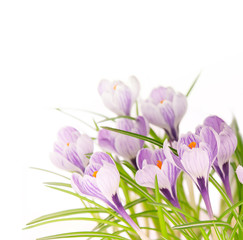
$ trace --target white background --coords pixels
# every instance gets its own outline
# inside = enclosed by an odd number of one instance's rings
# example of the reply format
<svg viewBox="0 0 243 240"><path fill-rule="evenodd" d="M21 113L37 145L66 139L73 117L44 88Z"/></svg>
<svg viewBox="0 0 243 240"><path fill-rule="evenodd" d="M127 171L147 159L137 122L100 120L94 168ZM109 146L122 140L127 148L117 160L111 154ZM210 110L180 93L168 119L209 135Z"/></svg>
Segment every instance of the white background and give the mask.
<svg viewBox="0 0 243 240"><path fill-rule="evenodd" d="M210 114L217 114L230 124L233 114L237 117L241 129L243 129L242 105L243 101L243 41L242 28L243 22L242 3L234 1L93 1L64 1L60 0L24 1L6 1L0 2L0 97L1 127L0 131L1 161L1 219L5 222L1 223L1 235L8 234L4 239L21 239L28 240L47 235L69 231L76 231L85 226L59 224L41 227L37 229L22 231L25 223L46 213L79 207L79 201L63 194L48 189L41 184L46 181L56 181L63 180L47 173L30 170L29 166L40 167L57 171L50 163L49 157L58 129L66 125L71 125L84 132L88 129L76 120L57 112L54 108L82 108L114 115L104 108L97 93L97 85L101 78L126 80L131 75L137 76L141 84L140 98L146 98L154 86L171 86L182 93L186 93L197 74L202 71L201 77L188 99L188 111L181 124L181 132L191 131ZM86 119L87 114L82 113L79 117Z"/></svg>

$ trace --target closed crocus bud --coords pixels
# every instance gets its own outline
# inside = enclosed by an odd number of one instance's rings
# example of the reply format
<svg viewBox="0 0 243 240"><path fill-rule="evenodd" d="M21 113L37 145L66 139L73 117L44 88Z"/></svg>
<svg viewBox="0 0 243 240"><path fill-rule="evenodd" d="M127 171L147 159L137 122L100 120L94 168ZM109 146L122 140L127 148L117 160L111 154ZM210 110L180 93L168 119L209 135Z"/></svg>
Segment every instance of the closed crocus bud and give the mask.
<svg viewBox="0 0 243 240"><path fill-rule="evenodd" d="M65 127L59 130L57 140L54 145L54 152L50 156L51 160L55 166L67 171L74 172L78 172L83 174L85 168L88 164L89 160L86 154L91 154L93 151L93 142L91 138L85 134L81 134L78 130L72 127Z"/></svg>
<svg viewBox="0 0 243 240"><path fill-rule="evenodd" d="M216 116L210 116L205 119L203 125L206 126L213 128L217 134L218 134L220 143L219 146L219 151L217 155L217 157L213 164L213 167L220 177L225 187L227 193L232 202L233 201L231 191L229 180L229 175L230 159L233 154L235 151L237 144L237 139L234 132L230 126L220 118ZM197 132L200 132L200 126L197 130Z"/></svg>
<svg viewBox="0 0 243 240"><path fill-rule="evenodd" d="M138 184L142 186L151 188L155 188L155 177L157 174L158 184L161 193L176 207L180 208L180 206L177 198L176 189L176 181L180 171L177 167L168 161L167 161L163 151L163 149L159 149L153 150L147 148L143 148L138 152L136 160L137 162L138 170L135 176L135 179Z"/></svg>
<svg viewBox="0 0 243 240"><path fill-rule="evenodd" d="M186 111L187 107L187 102L186 98L183 94L175 92L172 88L159 87L151 91L150 97L147 100L143 101L141 107L143 115L151 123L155 125L164 129L170 138L171 141L178 140L179 128L179 124Z"/></svg>
<svg viewBox="0 0 243 240"><path fill-rule="evenodd" d="M104 129L103 129L99 131L98 138L98 143L104 150L109 152L114 153L125 158L126 160L130 160L132 161L134 165L136 165L135 160L138 151L143 147L144 143L144 141L140 139L129 136L114 132ZM125 119L125 118L117 120L116 128L122 130L131 132L146 136L148 133L149 129L148 124L145 118L141 116L139 116L135 121L130 119Z"/></svg>
<svg viewBox="0 0 243 240"><path fill-rule="evenodd" d="M98 87L98 91L106 107L118 115L130 115L131 108L133 104L136 100L138 96L139 90L140 88L138 80L133 76L132 75L129 79L129 85L127 85L120 81L115 81L111 82L111 81L105 79L101 80Z"/></svg>
<svg viewBox="0 0 243 240"><path fill-rule="evenodd" d="M118 191L120 179L120 175L118 171L114 162L108 154L101 152L95 152L91 157L89 165L85 168L84 177L77 173L73 173L71 181L71 185L76 192L81 195L85 195L100 199L106 203L110 207L124 218L134 229L138 234L142 240L149 240L127 213L124 208L118 196Z"/></svg>
<svg viewBox="0 0 243 240"><path fill-rule="evenodd" d="M214 162L218 154L219 150L219 138L217 134L213 129L209 127L203 126L200 131L200 134L187 133L187 134L181 136L179 140L177 145L177 149L178 155L174 154L169 147L167 140L165 140L163 148L166 159L190 176L198 188L201 193L208 211L210 219L213 219L213 214L208 191L208 183L209 173Z"/></svg>

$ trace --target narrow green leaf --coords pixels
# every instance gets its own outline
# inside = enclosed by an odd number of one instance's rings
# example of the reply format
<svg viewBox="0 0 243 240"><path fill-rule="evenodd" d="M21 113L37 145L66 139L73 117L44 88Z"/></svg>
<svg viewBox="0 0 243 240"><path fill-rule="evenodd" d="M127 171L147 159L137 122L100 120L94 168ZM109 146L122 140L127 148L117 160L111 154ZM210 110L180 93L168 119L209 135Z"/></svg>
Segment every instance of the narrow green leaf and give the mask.
<svg viewBox="0 0 243 240"><path fill-rule="evenodd" d="M60 234L48 236L36 239L39 240L48 240L52 239L69 238L86 237L91 237L102 238L104 237L110 239L126 240L130 240L121 236L107 233L92 232L88 232L88 231L86 232L73 232Z"/></svg>
<svg viewBox="0 0 243 240"><path fill-rule="evenodd" d="M101 123L108 121L114 121L118 119L124 118L127 119L135 120L137 119L129 116L118 116L116 117L110 118L106 118L97 122L98 124Z"/></svg>
<svg viewBox="0 0 243 240"><path fill-rule="evenodd" d="M164 217L163 212L161 209L161 206L157 205L158 207L157 206L158 211L158 215L160 226L162 237L168 238L167 230L166 229L166 225ZM157 203L161 203L161 199L160 194L158 183L157 174L155 177L155 198Z"/></svg>
<svg viewBox="0 0 243 240"><path fill-rule="evenodd" d="M59 182L44 182L44 184L54 186L58 186L67 187L71 188L72 187L71 184Z"/></svg>
<svg viewBox="0 0 243 240"><path fill-rule="evenodd" d="M209 227L214 226L214 224L218 226L221 226L226 227L232 229L232 226L231 228L230 224L220 221L209 220L207 221L201 221L188 223L180 225L174 226L173 229L185 229L192 228Z"/></svg>
<svg viewBox="0 0 243 240"><path fill-rule="evenodd" d="M136 233L136 232L133 228L122 225L117 223L113 221L109 221L98 218L91 218L80 217L76 218L64 218L47 221L42 222L37 224L32 225L25 228L23 229L28 229L36 227L43 225L44 225L57 222L70 221L93 221L109 225L109 226L113 226L124 229L125 230L130 231Z"/></svg>
<svg viewBox="0 0 243 240"><path fill-rule="evenodd" d="M35 219L25 225L29 225L44 221L56 218L73 215L77 214L92 213L104 213L108 212L100 208L76 208L78 209L73 209L61 211L49 214L44 215Z"/></svg>
<svg viewBox="0 0 243 240"><path fill-rule="evenodd" d="M160 147L163 147L163 143L160 142L154 139L147 137L146 136L135 133L122 130L114 128L109 127L101 126L101 128L111 131L123 134L124 135L130 136L136 138L149 142Z"/></svg>
<svg viewBox="0 0 243 240"><path fill-rule="evenodd" d="M194 87L198 80L201 74L201 71L196 77L191 86L186 95L187 98Z"/></svg>
<svg viewBox="0 0 243 240"><path fill-rule="evenodd" d="M71 179L67 177L58 173L48 170L40 168L34 167L30 167L31 169L38 170L46 172L51 173L53 174L67 179L69 180Z"/></svg>

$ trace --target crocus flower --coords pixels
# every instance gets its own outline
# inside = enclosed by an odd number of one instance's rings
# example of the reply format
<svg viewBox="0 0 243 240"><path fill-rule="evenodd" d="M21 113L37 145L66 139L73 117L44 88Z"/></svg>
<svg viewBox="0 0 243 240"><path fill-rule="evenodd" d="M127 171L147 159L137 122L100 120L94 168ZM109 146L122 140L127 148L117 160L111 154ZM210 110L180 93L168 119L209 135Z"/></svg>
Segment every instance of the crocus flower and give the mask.
<svg viewBox="0 0 243 240"><path fill-rule="evenodd" d="M144 143L144 141L133 137L114 132L104 129L103 129L99 131L98 138L98 144L106 151L111 152L123 157L127 160L131 160L134 165L136 165L136 155L139 150L143 147ZM136 120L136 121L129 119L122 118L117 121L116 126L117 129L123 130L135 133L146 136L148 133L149 129L148 124L145 118L141 116L139 116Z"/></svg>
<svg viewBox="0 0 243 240"><path fill-rule="evenodd" d="M243 185L243 167L240 165L239 165L236 170L236 171L237 176L239 180Z"/></svg>
<svg viewBox="0 0 243 240"><path fill-rule="evenodd" d="M180 171L177 167L168 161L167 161L163 151L163 149L159 149L153 150L146 148L139 150L136 160L139 169L135 175L135 179L138 184L145 187L154 188L155 186L155 177L157 174L158 185L161 193L176 207L180 208L180 206L177 198L176 189L176 181Z"/></svg>
<svg viewBox="0 0 243 240"><path fill-rule="evenodd" d="M72 172L76 172L83 173L86 166L88 165L89 159L87 158L87 154L91 154L93 151L93 142L91 138L85 134L81 134L77 129L68 126L63 128L59 130L57 140L54 145L54 152L50 156L51 160L53 164L62 169Z"/></svg>
<svg viewBox="0 0 243 240"><path fill-rule="evenodd" d="M111 81L105 79L101 80L98 87L98 91L106 107L118 115L130 115L131 108L133 104L136 100L138 96L139 90L140 88L138 80L133 76L132 75L129 79L130 87L122 82L120 81L115 81L111 82Z"/></svg>
<svg viewBox="0 0 243 240"><path fill-rule="evenodd" d="M177 149L178 155L174 154L170 149L167 140L164 143L164 153L167 159L190 176L198 188L201 193L205 203L210 219L213 219L213 214L208 191L208 183L209 173L212 165L216 158L219 151L219 138L216 132L211 128L204 126L200 130L199 135L190 133L190 132L186 134L181 136L178 142Z"/></svg>
<svg viewBox="0 0 243 240"><path fill-rule="evenodd" d="M71 185L76 192L81 195L85 195L100 199L106 203L110 207L119 214L130 224L143 240L148 240L148 239L141 230L134 222L126 212L118 197L118 191L120 179L120 175L118 171L114 162L108 154L101 152L95 152L91 157L89 165L86 167L85 172L83 177L77 173L73 173L71 181Z"/></svg>
<svg viewBox="0 0 243 240"><path fill-rule="evenodd" d="M187 107L187 101L185 96L181 93L177 93L171 88L158 87L152 90L150 96L147 100L142 102L141 108L143 114L149 122L155 125L164 129L169 137L171 141L178 140L179 128L179 124L186 111Z"/></svg>
<svg viewBox="0 0 243 240"><path fill-rule="evenodd" d="M229 175L230 159L234 152L236 148L237 144L237 139L233 131L230 126L225 123L222 119L216 116L211 116L207 118L206 118L203 124L204 125L210 127L212 127L217 133L219 137L220 143L219 151L217 155L217 157L213 164L213 167L220 177L225 187L226 192L229 197L233 203L230 185L229 180ZM200 126L199 129L201 128Z"/></svg>

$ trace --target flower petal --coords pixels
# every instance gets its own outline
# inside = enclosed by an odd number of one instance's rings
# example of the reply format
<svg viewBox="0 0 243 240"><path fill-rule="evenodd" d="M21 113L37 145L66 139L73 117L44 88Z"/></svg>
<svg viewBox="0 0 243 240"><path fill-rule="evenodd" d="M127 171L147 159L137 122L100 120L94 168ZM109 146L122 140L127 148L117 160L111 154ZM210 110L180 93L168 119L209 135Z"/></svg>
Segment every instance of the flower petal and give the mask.
<svg viewBox="0 0 243 240"><path fill-rule="evenodd" d="M182 94L181 93L177 93L176 95L175 93L172 104L174 112L175 118L175 128L177 128L177 127L185 113L187 109L187 101L186 97Z"/></svg>
<svg viewBox="0 0 243 240"><path fill-rule="evenodd" d="M83 177L80 175L76 173L73 173L71 179L71 184L73 188L78 194L82 195L86 195L99 198L100 199L106 202L107 201L97 186L96 178L86 175Z"/></svg>
<svg viewBox="0 0 243 240"><path fill-rule="evenodd" d="M50 154L50 158L53 164L57 167L64 170L72 172L79 172L80 174L84 174L83 173L82 169L76 166L72 163L68 161L65 157L60 154L56 152L54 152Z"/></svg>
<svg viewBox="0 0 243 240"><path fill-rule="evenodd" d="M76 142L77 138L81 135L78 130L72 127L68 126L66 127L64 127L59 130L58 134L58 138L66 144L68 143L75 142Z"/></svg>
<svg viewBox="0 0 243 240"><path fill-rule="evenodd" d="M191 176L196 183L197 181L197 179L200 178L208 179L208 177L209 171L211 166L209 157L207 151L205 151L199 148L194 148L190 150L192 151L185 151L182 158L181 162L184 168Z"/></svg>
<svg viewBox="0 0 243 240"><path fill-rule="evenodd" d="M114 165L116 164L114 162L108 154L101 152L96 152L93 154L92 155L90 159L90 164L94 164L94 163L102 165L106 162Z"/></svg>
<svg viewBox="0 0 243 240"><path fill-rule="evenodd" d="M137 155L136 160L137 165L139 169L142 169L143 167L143 162L146 161L148 165L149 164L156 165L156 159L154 158L153 151L151 149L147 148L144 148L140 150Z"/></svg>
<svg viewBox="0 0 243 240"><path fill-rule="evenodd" d="M243 185L243 167L240 165L239 165L236 170L236 171L237 176L239 180Z"/></svg>
<svg viewBox="0 0 243 240"><path fill-rule="evenodd" d="M140 89L140 85L138 79L134 76L130 76L129 79L129 86L131 90L132 94L132 102L135 102L139 94Z"/></svg>
<svg viewBox="0 0 243 240"><path fill-rule="evenodd" d="M113 196L117 193L119 186L120 179L120 175L115 165L111 164L105 162L103 166L101 167L96 176L96 179L97 185L99 189L105 198L112 202L112 196Z"/></svg>
<svg viewBox="0 0 243 240"><path fill-rule="evenodd" d="M98 142L99 146L105 150L106 151L116 153L116 150L114 144L116 134L115 134L112 132L105 129L101 129L98 134Z"/></svg>

